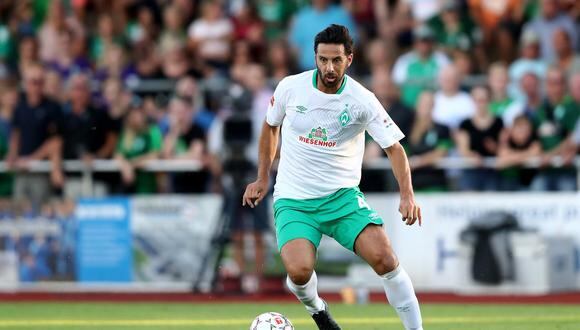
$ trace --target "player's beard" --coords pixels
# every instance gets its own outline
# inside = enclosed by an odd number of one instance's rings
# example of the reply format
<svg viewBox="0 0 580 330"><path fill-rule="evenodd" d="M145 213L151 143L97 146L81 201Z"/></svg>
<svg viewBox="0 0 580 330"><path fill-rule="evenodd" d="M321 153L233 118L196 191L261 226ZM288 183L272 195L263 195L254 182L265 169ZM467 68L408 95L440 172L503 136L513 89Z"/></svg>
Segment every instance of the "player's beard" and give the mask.
<svg viewBox="0 0 580 330"><path fill-rule="evenodd" d="M324 87L331 89L333 89L337 88L342 81L344 74L340 75L336 73L330 74L323 74L323 72L320 68L316 71L318 72L318 76ZM327 78L335 78L331 81L328 81Z"/></svg>

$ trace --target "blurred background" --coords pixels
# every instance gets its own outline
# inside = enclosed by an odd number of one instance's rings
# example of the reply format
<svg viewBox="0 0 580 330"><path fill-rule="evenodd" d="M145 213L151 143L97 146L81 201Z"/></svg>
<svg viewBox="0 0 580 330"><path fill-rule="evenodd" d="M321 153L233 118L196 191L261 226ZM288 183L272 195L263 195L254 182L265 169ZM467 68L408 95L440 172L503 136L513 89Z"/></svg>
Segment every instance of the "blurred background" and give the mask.
<svg viewBox="0 0 580 330"><path fill-rule="evenodd" d="M253 210L241 209L241 193L256 174L258 136L271 95L281 78L314 68L313 38L331 23L347 25L355 40L354 63L347 72L373 92L407 137L402 142L409 156L418 201L424 211L424 226L405 228L398 219L398 189L383 151L368 137L360 187L367 194L369 203L385 219L388 235L420 294L487 295L502 296L577 292L580 288L580 120L580 1L568 0L311 0L1 0L0 9L0 285L3 292L93 292L166 293L283 295L284 270L277 255L270 201ZM376 292L382 297L382 285L356 257L330 240L323 240L319 254L320 290L349 302L364 302Z"/></svg>

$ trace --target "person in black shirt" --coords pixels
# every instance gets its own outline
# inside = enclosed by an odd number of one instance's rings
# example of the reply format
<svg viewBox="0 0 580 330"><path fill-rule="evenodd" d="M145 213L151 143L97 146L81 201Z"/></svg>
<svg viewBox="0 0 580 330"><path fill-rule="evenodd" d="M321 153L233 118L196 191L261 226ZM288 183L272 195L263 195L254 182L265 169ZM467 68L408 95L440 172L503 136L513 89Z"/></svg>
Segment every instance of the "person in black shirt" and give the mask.
<svg viewBox="0 0 580 330"><path fill-rule="evenodd" d="M196 160L202 162L205 156L205 147L206 137L203 128L194 123L193 110L191 102L187 99L178 97L172 99L169 105L169 117L170 125L168 133L164 138L162 156L167 159L185 159ZM205 193L209 178L209 173L206 169L194 172L185 172L173 174L171 181L174 193Z"/></svg>
<svg viewBox="0 0 580 330"><path fill-rule="evenodd" d="M452 146L452 142L449 128L443 125L438 124L433 121L432 114L434 103L434 96L432 92L425 91L420 94L418 101L415 118L411 131L404 146L409 156L409 162L410 166L413 171L413 185L417 191L444 191L448 189L448 184L445 170L434 168L435 164L447 155Z"/></svg>
<svg viewBox="0 0 580 330"><path fill-rule="evenodd" d="M76 73L68 80L68 101L64 108L62 129L63 139L63 158L69 160L82 159L85 163L90 165L94 159L110 159L115 148L118 136L114 129L114 124L106 110L97 106L91 102L90 80L86 74ZM65 187L65 196L78 196L83 194L81 181L70 178L76 174L70 174ZM94 186L96 190L90 193L93 194L100 190L102 195L106 189L102 182L105 177L101 173L95 173L94 177L95 181Z"/></svg>
<svg viewBox="0 0 580 330"><path fill-rule="evenodd" d="M489 105L490 97L490 92L488 88L480 86L472 89L472 96L476 105L476 111L473 117L465 120L461 123L458 130L455 135L456 142L458 149L460 155L471 161L476 165L482 165L484 158L496 156L498 149L499 138L504 126L502 120L491 113ZM460 182L460 188L463 190L473 190L477 191L488 190L497 190L499 186L497 172L493 169L486 168L478 167L480 168L464 170Z"/></svg>
<svg viewBox="0 0 580 330"><path fill-rule="evenodd" d="M496 168L501 169L500 176L500 181L501 189L507 191L520 190L529 186L538 170L529 168L520 168L529 158L540 156L542 152L541 144L530 119L524 114L518 116L514 119L512 127L508 128L502 132L497 157Z"/></svg>
<svg viewBox="0 0 580 330"><path fill-rule="evenodd" d="M18 173L15 179L14 197L19 200L28 198L32 201L34 206L38 207L50 197L52 188L62 188L64 177L61 167L61 157L62 139L61 134L62 114L60 106L43 95L44 69L40 64L31 64L26 68L24 75L25 91L17 103L13 117L8 159L8 165L21 171L26 170L29 161L47 159L51 160L50 180L43 174L28 173L22 172Z"/></svg>

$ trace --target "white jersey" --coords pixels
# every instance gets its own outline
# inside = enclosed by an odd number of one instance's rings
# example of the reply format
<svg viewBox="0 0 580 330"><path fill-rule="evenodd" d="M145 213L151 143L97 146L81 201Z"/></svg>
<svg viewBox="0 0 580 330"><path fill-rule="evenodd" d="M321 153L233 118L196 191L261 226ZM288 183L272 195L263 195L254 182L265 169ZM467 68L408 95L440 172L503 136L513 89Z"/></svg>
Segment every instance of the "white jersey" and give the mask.
<svg viewBox="0 0 580 330"><path fill-rule="evenodd" d="M342 188L357 187L360 181L366 130L382 148L387 148L402 139L404 135L388 115L374 94L346 75L342 85L336 94L326 94L316 88L316 69L284 78L276 88L267 111L266 122L272 126L281 126L281 153L273 200L281 198L304 199L323 197L333 193Z"/></svg>

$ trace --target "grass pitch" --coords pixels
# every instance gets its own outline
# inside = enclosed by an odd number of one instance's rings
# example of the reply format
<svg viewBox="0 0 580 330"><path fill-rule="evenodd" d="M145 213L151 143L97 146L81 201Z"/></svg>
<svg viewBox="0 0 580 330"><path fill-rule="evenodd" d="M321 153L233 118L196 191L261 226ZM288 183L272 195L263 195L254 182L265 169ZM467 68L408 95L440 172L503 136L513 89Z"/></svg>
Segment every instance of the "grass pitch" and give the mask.
<svg viewBox="0 0 580 330"><path fill-rule="evenodd" d="M0 303L0 330L5 329L101 329L105 330L152 329L241 330L246 330L255 316L268 311L275 311L286 315L293 323L297 330L316 330L315 326L302 306L297 303L265 304L248 303L218 303L198 304L176 303L157 304L145 303ZM546 330L550 329L567 330L580 330L580 306L576 305L440 305L424 304L422 307L425 330ZM403 329L395 313L387 304L347 305L331 303L331 311L344 330L372 330Z"/></svg>

